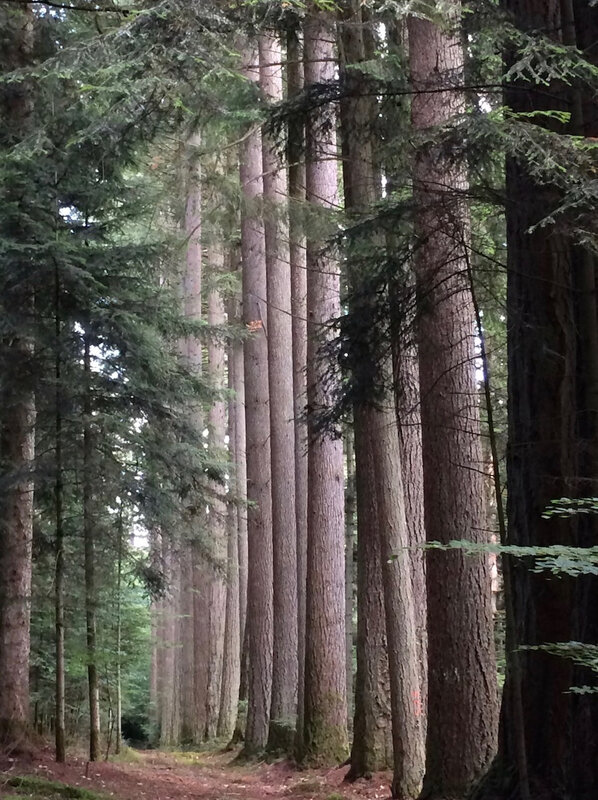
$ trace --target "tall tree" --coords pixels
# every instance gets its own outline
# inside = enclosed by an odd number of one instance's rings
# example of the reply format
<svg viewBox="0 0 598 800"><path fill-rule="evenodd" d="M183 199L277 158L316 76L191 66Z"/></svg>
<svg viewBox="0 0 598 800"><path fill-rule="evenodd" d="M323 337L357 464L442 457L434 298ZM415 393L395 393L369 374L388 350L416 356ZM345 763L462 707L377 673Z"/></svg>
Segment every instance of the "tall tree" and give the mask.
<svg viewBox="0 0 598 800"><path fill-rule="evenodd" d="M229 485L229 496L227 510L227 553L226 576L226 610L221 700L217 733L219 737L229 738L234 734L239 700L241 657L239 577L239 526L237 489L237 420L237 403L234 391L233 353L234 343L229 346L228 355L228 386L230 394L228 405L228 427L229 451L232 473Z"/></svg>
<svg viewBox="0 0 598 800"><path fill-rule="evenodd" d="M241 238L243 289L243 321L250 334L246 340L244 354L248 523L248 589L247 622L249 628L248 711L244 750L248 755L263 750L268 740L272 683L273 629L273 575L269 384L268 376L267 293L264 229L261 213L256 204L263 194L261 137L259 131L251 131L245 137L240 148L240 175L243 200L241 224ZM242 47L242 66L244 75L250 83L259 81L259 57L257 45L249 40Z"/></svg>
<svg viewBox="0 0 598 800"><path fill-rule="evenodd" d="M32 474L35 446L35 424L36 412L32 373L33 344L30 335L34 298L27 252L21 243L33 241L31 210L35 201L29 190L24 196L19 164L8 159L7 173L3 180L2 203L10 212L3 220L2 238L8 240L7 261L11 268L2 278L2 304L7 326L3 335L2 415L0 437L0 453L5 488L3 492L0 546L0 738L13 744L19 741L29 725L29 701L30 611L34 484ZM3 73L25 69L32 64L35 43L34 14L30 3L14 9L3 2L0 12L2 53L1 62ZM0 94L0 103L6 124L0 142L3 150L14 148L32 133L34 98L30 80L22 77L14 82L4 84Z"/></svg>
<svg viewBox="0 0 598 800"><path fill-rule="evenodd" d="M354 410L355 464L355 494L357 517L357 623L355 701L351 763L347 778L353 780L390 767L392 763L392 730L384 600L374 459L368 410L358 403ZM344 97L341 106L344 200L349 219L357 220L378 197L380 191L376 185L372 149L373 123L376 106L360 64L366 59L362 15L356 3L348 2L344 5L340 29L341 79ZM364 276L359 274L357 265L350 268L351 289L358 295L360 282ZM354 308L353 313L361 314L360 310Z"/></svg>
<svg viewBox="0 0 598 800"><path fill-rule="evenodd" d="M392 788L393 796L400 798L417 797L423 771L423 748L418 651L411 574L411 561L406 549L409 544L404 498L397 417L389 380L391 371L388 359L376 352L378 337L373 334L378 324L372 314L373 300L361 286L365 276L359 274L359 259L355 258L358 242L349 243L347 258L352 292L352 313L370 333L374 351L367 353L367 339L356 344L364 349L359 363L355 364L357 395L354 405L356 462L358 486L358 534L366 543L359 550L365 562L362 568L375 587L383 584L382 593L364 584L366 575L362 576L362 616L367 615L360 628L363 635L358 686L365 694L356 705L356 723L361 741L353 747L351 774L357 776L385 766L386 742L383 726L378 727L371 708L384 708L386 689L384 681L386 669L389 675L394 771ZM345 206L352 215L365 214L380 192L372 145L375 101L362 67L366 54L360 5L351 3L343 27L341 76L346 94L341 105ZM381 375L372 374L371 363L381 364ZM385 637L388 645L388 660L385 664ZM377 242L375 235L367 241L371 247ZM380 630L378 618L385 621Z"/></svg>
<svg viewBox="0 0 598 800"><path fill-rule="evenodd" d="M182 740L201 742L205 738L207 698L207 627L208 623L205 576L205 567L200 539L200 527L204 520L203 511L190 516L189 539L184 556L183 632L182 643ZM203 258L202 245L202 216L201 133L193 132L186 142L186 192L184 218L184 231L186 239L186 249L182 291L184 316L189 323L197 325L202 319ZM203 345L198 335L190 335L184 343L184 356L187 366L194 375L201 375L203 367ZM196 430L200 432L203 428L203 411L196 401L187 411Z"/></svg>
<svg viewBox="0 0 598 800"><path fill-rule="evenodd" d="M509 402L507 465L508 493L508 544L523 546L592 546L596 540L596 515L546 519L542 515L551 500L562 497L576 498L594 495L598 463L597 434L598 345L596 295L597 261L591 242L595 242L594 211L583 200L569 207L566 195L586 192L588 164L577 162L578 137L597 137L598 121L591 86L578 77L546 84L525 68L525 47L538 46L530 31L547 47L556 46L565 73L581 54L595 67L597 60L591 44L598 34L598 9L580 1L516 3L510 0L504 4L518 33L507 52L507 69L523 67L513 85L506 89L505 100L514 115L521 114L519 141L525 136L544 152L554 152L560 170L539 168L533 153L514 149L507 158L507 323ZM591 798L598 778L594 752L598 722L598 704L595 693L571 693L572 686L595 686L596 676L567 658L567 642L595 645L597 636L595 609L598 586L595 576L536 574L526 564L512 560L503 567L509 579L513 618L507 620L507 672L502 705L498 755L476 798ZM550 115L556 111L570 114L568 123L554 123ZM553 643L565 647L562 656L541 649Z"/></svg>
<svg viewBox="0 0 598 800"><path fill-rule="evenodd" d="M221 700L226 609L227 520L228 516L223 481L212 481L213 500L209 510L209 525L211 553L209 597L209 648L207 714L206 734L208 739L216 738ZM224 255L221 242L213 240L208 243L208 254L211 283L208 294L208 322L216 331L224 325L225 319L224 303L218 283L222 278L224 263ZM209 437L215 456L221 463L225 464L226 406L223 394L213 401L209 411L208 424ZM217 332L208 343L208 371L214 387L219 393L224 393L226 378L225 345Z"/></svg>
<svg viewBox="0 0 598 800"><path fill-rule="evenodd" d="M268 314L268 345L271 439L274 581L274 633L272 695L269 747L292 750L297 706L298 660L297 615L297 552L295 494L295 444L293 382L293 357L291 299L291 276L286 173L275 150L275 143L265 136L262 143ZM260 69L260 87L265 97L272 103L282 102L283 96L282 48L278 36L262 32L259 41Z"/></svg>
<svg viewBox="0 0 598 800"><path fill-rule="evenodd" d="M344 470L342 441L330 434L318 432L316 416L332 404L329 380L321 352L325 324L340 315L339 265L322 250L323 242L310 231L307 235L306 255L308 340L307 359L307 402L310 415L308 449L308 516L304 722L303 743L305 761L329 765L344 760L347 750L347 717L344 612ZM335 125L331 110L320 109L311 114L307 122L306 139L306 200L314 208L329 210L337 206L337 171ZM304 26L304 55L306 88L333 80L335 71L334 28L332 19L314 3L309 3Z"/></svg>
<svg viewBox="0 0 598 800"><path fill-rule="evenodd" d="M64 482L63 445L63 426L62 347L61 288L59 271L57 266L55 272L55 398L55 476L54 491L55 513L55 549L56 555L55 578L55 629L56 633L55 654L55 738L56 762L63 763L66 759L65 724L65 570Z"/></svg>
<svg viewBox="0 0 598 800"><path fill-rule="evenodd" d="M303 118L293 117L289 124L287 158L288 162L289 224L289 254L291 270L291 303L292 319L294 420L295 442L295 502L297 547L298 682L296 741L300 745L302 741L304 701L306 582L307 536L307 431L305 418L306 402L307 316L306 306L307 280L305 239L302 216L305 198L305 163L302 156L305 137ZM301 92L304 78L302 52L299 36L300 23L296 18L294 25L289 26L287 37L287 92L290 99Z"/></svg>
<svg viewBox="0 0 598 800"><path fill-rule="evenodd" d="M420 148L413 166L416 244L415 261L420 309L418 325L426 534L429 541L484 540L484 509L478 390L475 372L474 316L467 278L468 213L463 196L468 184L464 166L450 162L437 148ZM497 697L489 571L483 555L469 557L460 552L430 551L427 560L428 613L428 716L426 766L423 796L432 798L464 795L487 767L496 747ZM428 133L464 111L463 95L454 89L463 71L463 51L454 27L460 23L460 5L453 2L445 27L415 16L409 19L409 58L413 86L412 121L417 131Z"/></svg>

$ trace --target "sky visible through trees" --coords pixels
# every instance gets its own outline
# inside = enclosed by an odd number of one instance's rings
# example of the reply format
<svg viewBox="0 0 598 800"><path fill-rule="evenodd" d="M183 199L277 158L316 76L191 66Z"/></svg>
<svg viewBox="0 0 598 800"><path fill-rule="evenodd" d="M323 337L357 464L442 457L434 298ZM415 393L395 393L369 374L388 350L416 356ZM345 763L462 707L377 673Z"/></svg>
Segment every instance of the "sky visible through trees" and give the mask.
<svg viewBox="0 0 598 800"><path fill-rule="evenodd" d="M598 6L590 0L201 0L36 2L0 0L0 767L17 764L51 743L56 763L122 758L124 747L196 752L227 747L239 763L286 758L289 769L344 770L348 786L391 772L389 793L398 800L591 800L598 785L598 617L598 335L597 278Z"/></svg>

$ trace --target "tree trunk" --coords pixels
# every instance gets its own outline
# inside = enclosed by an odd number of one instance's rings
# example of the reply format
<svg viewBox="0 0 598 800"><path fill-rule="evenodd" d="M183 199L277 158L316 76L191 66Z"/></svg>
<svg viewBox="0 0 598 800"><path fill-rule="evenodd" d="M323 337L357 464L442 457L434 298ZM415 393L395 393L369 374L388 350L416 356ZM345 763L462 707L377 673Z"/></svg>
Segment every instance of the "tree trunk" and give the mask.
<svg viewBox="0 0 598 800"><path fill-rule="evenodd" d="M119 519L117 553L117 581L116 592L117 596L116 609L116 699L115 722L115 754L119 754L121 750L122 734L122 655L121 651L122 647L122 569L124 538L123 519L123 499L121 498L119 506Z"/></svg>
<svg viewBox="0 0 598 800"><path fill-rule="evenodd" d="M321 352L324 324L340 315L339 280L338 264L322 252L322 240L307 237L307 308L308 330L307 371L307 398L310 411L308 454L308 520L305 675L304 760L312 764L329 765L342 762L347 756L347 716L344 614L344 471L342 441L330 433L321 434L317 431L315 415L331 406L333 400ZM314 207L325 211L337 205L337 178L336 141L333 116L329 110L320 110L311 115L307 123L306 179L306 200ZM333 27L327 15L310 2L305 23L305 82L307 86L334 79L334 42Z"/></svg>
<svg viewBox="0 0 598 800"><path fill-rule="evenodd" d="M265 136L262 141L268 314L268 340L271 448L274 576L274 634L272 688L272 701L270 715L269 749L291 752L293 746L297 704L298 662L297 615L297 542L296 538L293 367L291 299L291 279L286 174L275 151L275 143ZM278 37L263 33L259 41L261 91L273 104L283 100L282 51Z"/></svg>
<svg viewBox="0 0 598 800"><path fill-rule="evenodd" d="M354 410L356 496L357 514L357 665L353 740L348 780L371 776L373 772L390 768L392 764L392 730L384 600L379 533L378 508L374 478L374 454L367 424L368 409L357 403ZM377 198L372 149L372 126L376 107L361 73L350 66L366 59L361 13L357 3L346 2L340 31L341 61L341 78L346 94L341 104L341 122L345 207L348 213L354 215L365 212ZM359 281L365 277L349 267L351 289L359 295ZM354 307L351 313L360 314L361 310Z"/></svg>
<svg viewBox="0 0 598 800"><path fill-rule="evenodd" d="M411 575L411 560L405 549L409 543L406 521L396 411L384 365L376 382L383 388L375 404L368 394L374 389L365 384L372 364L355 364L358 392L354 410L357 478L358 535L362 540L359 553L363 558L361 581L361 674L357 679L362 693L354 722L361 730L356 735L350 775L354 777L385 767L384 759L388 757L388 733L392 727L393 772L392 797L404 799L416 797L421 784L424 758L421 709L420 676ZM366 59L360 5L351 3L341 39L343 48L342 75L346 96L341 105L345 202L347 210L354 214L365 213L380 193L372 146L372 128L375 118L375 101L361 70L352 66ZM358 271L348 250L348 270L353 296L352 314L360 316L361 324L372 316L372 299L365 294L359 282L365 278ZM388 673L392 726L380 724L373 709L387 712L388 690L385 679ZM368 362L380 363L380 354L373 352ZM388 661L384 648L384 633L388 642ZM373 319L369 329L376 329Z"/></svg>
<svg viewBox="0 0 598 800"><path fill-rule="evenodd" d="M570 234L584 217L585 208L535 227L559 206L569 186L555 178L555 185L535 182L526 159L512 157L507 160L507 334L509 381L509 434L507 456L509 545L548 547L554 545L595 546L598 525L594 514L573 516L570 520L541 518L551 500L561 497L577 498L596 495L597 443L596 365L598 361L596 292L596 260L593 253L574 243ZM598 782L597 761L598 701L595 693L578 695L569 691L572 686L596 685L595 672L573 666L569 660L540 651L518 650L522 647L573 641L595 645L598 638L596 615L598 580L590 575L575 578L532 573L528 564L512 561L509 566L513 619L507 630L507 671L501 714L498 756L475 796L487 800L537 798L591 800ZM592 91L573 78L571 86L518 81L506 91L506 104L517 113L534 114L535 123L567 134L597 137L598 125ZM598 10L579 0L517 3L511 0L504 3L518 29L540 31L558 44L574 45L596 64L591 45L598 34ZM567 127L542 119L536 112L556 110L572 113Z"/></svg>
<svg viewBox="0 0 598 800"><path fill-rule="evenodd" d="M65 728L65 619L64 596L65 578L63 501L64 497L63 468L62 399L62 350L61 291L58 267L55 268L55 378L56 382L55 397L55 477L54 487L55 507L55 551L56 555L55 570L55 721L55 755L57 763L64 763L66 759Z"/></svg>
<svg viewBox="0 0 598 800"><path fill-rule="evenodd" d="M296 516L298 651L298 684L296 742L300 746L303 739L305 648L306 580L307 538L307 430L305 418L306 406L307 313L306 306L307 280L305 238L303 228L302 216L305 199L305 164L303 160L303 147L305 136L304 125L301 120L295 119L289 123L288 142L288 174L290 203L289 228L291 280L292 337L295 457L295 508ZM303 87L303 66L301 48L297 29L291 29L287 36L287 89L289 98L299 94Z"/></svg>
<svg viewBox="0 0 598 800"><path fill-rule="evenodd" d="M354 686L353 654L354 642L354 618L355 604L354 600L355 578L355 560L354 555L356 535L356 498L355 475L354 434L353 430L347 430L345 434L346 487L345 494L345 654L347 681L347 697L348 725L351 733L353 708Z"/></svg>
<svg viewBox="0 0 598 800"><path fill-rule="evenodd" d="M239 538L237 497L230 498L237 493L237 474L233 473L230 483L227 513L227 553L226 610L222 686L218 727L218 737L229 739L234 734L237 717L240 682L240 655L241 649L240 626L239 579ZM229 346L228 361L228 384L230 395L228 406L228 423L229 457L234 470L237 461L236 444L237 404L234 394L233 345Z"/></svg>
<svg viewBox="0 0 598 800"><path fill-rule="evenodd" d="M356 494L358 513L357 556L357 670L355 682L355 706L350 768L346 778L351 781L361 777L370 777L374 772L392 767L392 730L384 600L380 546L378 531L378 510L370 432L363 427L362 414L355 413L355 451L360 454L356 467Z"/></svg>
<svg viewBox="0 0 598 800"><path fill-rule="evenodd" d="M177 743L175 696L176 668L175 652L176 634L175 575L173 545L172 541L162 533L161 538L163 571L166 588L166 593L161 602L162 610L162 620L160 686L160 745L164 747L171 747Z"/></svg>
<svg viewBox="0 0 598 800"><path fill-rule="evenodd" d="M35 399L28 368L32 360L33 345L24 335L16 330L8 345L13 374L3 376L2 417L0 448L4 477L9 479L2 500L2 522L0 541L0 741L14 747L20 743L29 726L29 683L31 576L34 483L31 476L35 454ZM29 131L33 112L33 99L30 83L26 81L1 91L2 110L7 116L15 145ZM9 13L18 17L20 33L8 55L10 70L25 67L31 62L34 41L34 15L30 4L25 4L22 10L11 9ZM12 287L14 307L27 316L32 310L32 290L25 280L25 286ZM21 200L19 187L19 197L4 197L5 201L17 203Z"/></svg>
<svg viewBox="0 0 598 800"><path fill-rule="evenodd" d="M241 657L239 699L247 700L248 641L246 624L247 612L248 547L247 530L247 479L244 362L243 342L235 341L232 346L231 361L230 367L233 373L235 433L234 460L238 542L239 576L239 641ZM240 322L239 303L235 299L231 304L230 319ZM244 734L241 728L242 722L238 717L234 736L235 740L243 738Z"/></svg>
<svg viewBox="0 0 598 800"><path fill-rule="evenodd" d="M180 655L182 676L181 695L181 741L199 743L204 741L207 729L209 650L210 645L209 586L210 568L206 563L204 546L195 531L206 521L202 509L191 521L192 528L183 542L181 609L182 651ZM202 320L202 285L203 279L202 246L202 193L200 155L201 135L196 131L188 138L186 151L186 200L184 226L187 239L186 257L182 291L185 318L195 324ZM188 368L197 375L201 374L203 366L203 345L199 338L192 336L184 342L183 352ZM204 426L202 409L198 405L188 408L196 431L200 434Z"/></svg>
<svg viewBox="0 0 598 800"><path fill-rule="evenodd" d="M436 151L419 152L414 164L414 194L417 206L415 260L420 311L418 324L426 532L428 540L447 543L453 540L486 541L479 413L479 395L475 372L475 322L467 278L468 213L461 195L468 189L465 168L448 162ZM428 612L428 718L424 798L441 798L465 795L487 767L496 747L497 695L492 623L490 575L484 555L466 556L460 551L429 551L427 562ZM412 121L419 132L447 122L465 109L462 96L452 90L443 91L462 73L463 55L459 40L427 20L412 17L409 22L410 63L413 85ZM457 22L460 6L454 3L451 23Z"/></svg>
<svg viewBox="0 0 598 800"><path fill-rule="evenodd" d="M222 685L226 608L227 521L228 517L224 486L220 483L212 482L213 499L209 511L209 525L212 562L209 569L210 575L209 641L210 651L208 677L207 737L212 740L217 733ZM224 303L217 284L223 272L224 258L221 242L211 242L208 250L210 257L210 279L212 283L208 296L208 324L218 327L225 323ZM213 401L208 418L209 439L213 454L225 462L226 410L225 402L224 398ZM214 336L208 343L208 369L213 387L223 392L226 384L225 348L223 342Z"/></svg>
<svg viewBox="0 0 598 800"><path fill-rule="evenodd" d="M93 447L91 425L92 414L91 387L90 334L86 331L84 335L84 368L85 390L83 412L84 417L83 444L83 521L86 623L87 664L90 724L89 728L89 760L93 762L100 758L100 721L99 688L97 664L97 604L98 600L95 575L95 525L93 503Z"/></svg>
<svg viewBox="0 0 598 800"><path fill-rule="evenodd" d="M263 223L256 202L262 195L262 151L259 131L246 136L241 145L240 174L243 197L241 236L243 271L243 321L250 334L245 342L244 361L246 416L246 444L248 516L248 591L247 624L249 628L248 710L244 752L249 756L264 749L268 739L272 683L273 631L273 573L270 444L270 415L268 386L267 291L264 232ZM242 53L243 73L250 82L257 82L259 77L257 48L251 43L246 43Z"/></svg>

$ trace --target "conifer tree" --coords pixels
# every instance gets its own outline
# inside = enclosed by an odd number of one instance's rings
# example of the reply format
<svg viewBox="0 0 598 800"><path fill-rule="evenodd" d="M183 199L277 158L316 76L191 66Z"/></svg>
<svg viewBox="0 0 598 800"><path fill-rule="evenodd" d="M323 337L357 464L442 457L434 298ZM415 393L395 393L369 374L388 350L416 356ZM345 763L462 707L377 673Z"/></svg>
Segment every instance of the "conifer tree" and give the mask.
<svg viewBox="0 0 598 800"><path fill-rule="evenodd" d="M418 325L426 534L429 541L484 540L484 513L478 391L475 374L474 316L467 278L468 211L463 198L468 186L464 166L450 162L432 148L421 148L413 165L416 245L415 260L420 310ZM424 797L458 796L467 792L488 766L496 746L497 702L489 571L483 555L469 557L460 552L431 551L427 557L428 615L428 721ZM464 111L462 95L452 88L462 75L463 54L457 35L428 20L412 16L409 21L409 55L413 87L412 122L417 131L428 133ZM460 6L453 3L447 26L459 25Z"/></svg>
<svg viewBox="0 0 598 800"><path fill-rule="evenodd" d="M303 752L305 761L318 764L334 764L345 759L347 748L347 716L344 610L344 471L342 442L332 435L318 433L314 417L332 404L321 348L324 325L340 314L340 293L338 265L322 250L323 242L308 231L306 252L308 341L307 358L307 402L309 415L308 466L308 515L305 676ZM336 137L330 109L318 109L306 121L306 200L314 208L330 210L338 203L337 184ZM307 88L334 79L334 46L333 21L327 13L310 2L304 25L304 46L305 82Z"/></svg>
<svg viewBox="0 0 598 800"><path fill-rule="evenodd" d="M269 384L268 377L267 306L267 287L263 219L258 204L263 195L261 135L259 131L250 131L240 146L240 173L243 201L241 223L241 248L243 283L243 322L250 334L245 342L244 355L248 521L248 590L247 613L248 639L248 711L244 751L251 755L264 749L268 738L272 684L273 614L272 502L271 493ZM249 40L242 46L242 69L247 81L257 83L259 79L259 57L257 44Z"/></svg>
<svg viewBox="0 0 598 800"><path fill-rule="evenodd" d="M297 545L295 499L295 478L292 329L291 306L291 268L290 261L286 174L274 149L275 143L265 136L262 142L268 313L268 345L271 436L274 579L274 628L272 702L270 716L270 746L275 749L281 747L291 750L297 706L298 660L297 618ZM260 89L270 102L281 102L283 91L282 50L278 36L270 33L262 33L259 40L260 72Z"/></svg>
<svg viewBox="0 0 598 800"><path fill-rule="evenodd" d="M5 241L6 262L7 268L2 278L1 295L5 325L2 337L2 413L0 437L0 454L4 487L2 501L2 518L0 554L0 739L9 743L18 743L26 732L29 722L29 699L30 609L34 486L32 478L35 444L35 422L36 412L32 371L34 350L31 332L34 304L33 271L29 253L21 245L31 238L35 225L32 210L35 199L31 184L25 186L18 158L13 155L19 145L28 147L28 138L33 134L35 95L26 73L15 82L3 84L0 100L4 122L0 143L4 154L9 153L2 182L2 237ZM0 25L2 29L2 72L6 74L16 70L28 70L35 57L35 17L30 3L15 9L4 3L0 7Z"/></svg>

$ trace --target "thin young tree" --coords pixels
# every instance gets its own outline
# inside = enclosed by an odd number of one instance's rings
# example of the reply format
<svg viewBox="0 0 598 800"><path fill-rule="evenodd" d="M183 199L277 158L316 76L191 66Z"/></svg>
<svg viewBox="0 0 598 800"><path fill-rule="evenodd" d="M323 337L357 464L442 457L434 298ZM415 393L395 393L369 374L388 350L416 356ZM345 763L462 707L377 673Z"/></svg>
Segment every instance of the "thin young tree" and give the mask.
<svg viewBox="0 0 598 800"><path fill-rule="evenodd" d="M59 270L56 265L54 278L55 286L55 394L55 467L54 490L55 514L55 550L56 554L55 577L55 629L56 633L55 652L55 755L57 763L63 763L66 759L65 724L65 691L66 687L65 666L65 558L64 493L63 432L63 370L61 300L61 286Z"/></svg>
<svg viewBox="0 0 598 800"><path fill-rule="evenodd" d="M88 691L89 713L89 760L93 762L100 758L100 713L97 638L97 613L98 599L96 575L96 525L93 492L94 466L94 446L92 424L92 408L91 333L88 329L83 334L83 411L83 525L84 551L85 599Z"/></svg>

